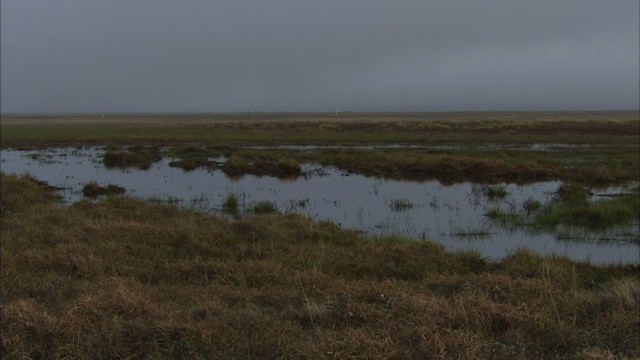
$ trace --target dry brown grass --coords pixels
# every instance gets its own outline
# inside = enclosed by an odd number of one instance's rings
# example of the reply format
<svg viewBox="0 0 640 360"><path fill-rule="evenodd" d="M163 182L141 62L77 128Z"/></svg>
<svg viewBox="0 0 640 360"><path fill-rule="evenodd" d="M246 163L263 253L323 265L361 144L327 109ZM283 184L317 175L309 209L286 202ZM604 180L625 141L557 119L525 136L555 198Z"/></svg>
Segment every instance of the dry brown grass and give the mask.
<svg viewBox="0 0 640 360"><path fill-rule="evenodd" d="M247 217L232 221L223 218L122 197L93 202L83 201L66 208L52 205L43 186L23 177L1 176L1 329L3 358L213 358L438 359L542 359L557 358L598 359L638 357L640 331L638 266L593 266L560 258L541 258L522 250L495 264L470 253L448 253L436 244L407 242L400 239L373 239L298 215L268 215Z"/></svg>
<svg viewBox="0 0 640 360"><path fill-rule="evenodd" d="M465 156L430 154L418 156L410 156L400 153L386 153L372 154L361 153L353 154L338 155L335 160L335 165L345 170L370 176L421 180L428 179L436 179L444 183L451 183L469 181L484 183L492 183L504 181L511 182L530 182L569 177L569 172L559 167L543 166L536 162L524 161L507 161L496 159Z"/></svg>

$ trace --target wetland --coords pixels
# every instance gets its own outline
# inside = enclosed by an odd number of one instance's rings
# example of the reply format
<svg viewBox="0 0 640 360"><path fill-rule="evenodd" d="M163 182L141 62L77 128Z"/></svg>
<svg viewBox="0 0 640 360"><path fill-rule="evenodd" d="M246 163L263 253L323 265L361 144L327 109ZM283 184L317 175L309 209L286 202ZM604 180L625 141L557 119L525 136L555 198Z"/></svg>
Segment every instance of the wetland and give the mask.
<svg viewBox="0 0 640 360"><path fill-rule="evenodd" d="M407 180L366 176L332 166L288 160L288 167L276 162L270 168L267 162L259 166L250 166L236 156L200 157L200 166L186 167L171 156L172 149L111 149L88 147L84 148L58 148L42 150L1 150L0 157L3 172L30 175L60 190L66 205L96 195L124 193L145 200L170 203L215 214L224 214L224 202L230 195L237 199L238 210L248 210L257 204L269 203L275 211L286 213L296 212L307 215L315 220L330 221L346 229L352 229L371 235L396 235L413 239L436 241L450 251L473 250L490 259L499 259L523 247L542 255L561 255L577 260L588 260L594 263L638 263L639 241L637 231L638 209L631 204L630 217L609 226L580 226L574 222L560 221L552 226L516 226L531 209L532 204L538 207L547 206L564 189L562 181L554 180L524 184L504 183L489 185L470 182L446 183L436 180ZM637 182L621 186L589 190L592 202L613 202L619 199L605 198L597 195L624 195L637 197ZM164 159L159 153L168 154Z"/></svg>
<svg viewBox="0 0 640 360"><path fill-rule="evenodd" d="M2 115L0 122L0 250L2 358L315 358L421 358L570 359L635 358L640 351L638 202L640 121L637 111L620 112L557 112L342 114L213 114Z"/></svg>

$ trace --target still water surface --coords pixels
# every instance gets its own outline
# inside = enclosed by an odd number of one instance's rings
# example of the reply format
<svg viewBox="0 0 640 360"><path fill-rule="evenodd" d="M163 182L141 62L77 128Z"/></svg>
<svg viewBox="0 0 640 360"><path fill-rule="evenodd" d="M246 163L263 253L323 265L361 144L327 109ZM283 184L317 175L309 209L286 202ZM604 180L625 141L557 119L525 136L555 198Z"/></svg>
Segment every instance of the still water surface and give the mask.
<svg viewBox="0 0 640 360"><path fill-rule="evenodd" d="M53 186L65 188L63 195L67 204L82 199L81 189L88 181L95 181L102 185L113 184L126 188L128 195L146 199L177 200L181 204L205 211L218 212L228 193L236 194L244 207L263 200L273 202L280 211L305 213L317 220L329 220L342 226L375 235L397 234L418 239L430 239L440 243L450 250L476 250L488 258L497 259L519 248L525 247L544 255L557 254L580 260L588 259L593 263L637 263L640 247L637 243L598 241L604 237L615 237L617 233L634 231L634 229L614 229L605 234L583 233L572 231L570 239L558 239L556 235L548 233L533 233L520 229L505 229L497 226L484 216L488 210L499 207L506 210L521 210L526 199L534 199L544 203L550 201L561 182L542 182L529 185L503 184L509 194L504 199L493 201L482 194L480 185L469 183L444 185L437 181L422 182L389 180L344 173L338 169L305 163L303 170L307 175L294 180L282 180L275 177L246 175L239 178L229 178L221 170L199 169L190 172L167 166L171 159L163 159L147 170L130 169L107 169L102 163L103 150L99 148L66 148L35 151L0 150L0 169L5 173L29 174ZM397 203L411 204L404 207L395 207Z"/></svg>

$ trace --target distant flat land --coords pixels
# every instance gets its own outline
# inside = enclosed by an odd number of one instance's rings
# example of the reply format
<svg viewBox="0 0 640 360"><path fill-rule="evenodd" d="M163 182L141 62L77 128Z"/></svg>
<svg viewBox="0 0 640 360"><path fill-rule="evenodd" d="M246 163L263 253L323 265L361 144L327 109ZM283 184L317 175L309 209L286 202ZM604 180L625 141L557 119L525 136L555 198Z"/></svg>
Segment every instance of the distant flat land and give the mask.
<svg viewBox="0 0 640 360"><path fill-rule="evenodd" d="M563 111L561 112L373 112L369 113L355 112L323 113L280 112L232 113L123 113L59 114L1 114L0 121L4 125L46 123L52 122L68 124L88 122L106 124L116 124L130 122L197 122L252 121L256 122L265 121L342 121L346 120L357 121L452 121L456 122L483 121L524 121L528 122L555 121L638 121L639 111Z"/></svg>
<svg viewBox="0 0 640 360"><path fill-rule="evenodd" d="M151 143L174 144L200 142L219 145L274 144L342 144L365 143L408 143L507 142L548 142L593 143L600 141L636 143L639 131L637 110L613 112L461 112L439 113L283 113L173 114L43 114L4 114L0 119L0 143L2 147L21 146L54 146L68 144L108 144Z"/></svg>

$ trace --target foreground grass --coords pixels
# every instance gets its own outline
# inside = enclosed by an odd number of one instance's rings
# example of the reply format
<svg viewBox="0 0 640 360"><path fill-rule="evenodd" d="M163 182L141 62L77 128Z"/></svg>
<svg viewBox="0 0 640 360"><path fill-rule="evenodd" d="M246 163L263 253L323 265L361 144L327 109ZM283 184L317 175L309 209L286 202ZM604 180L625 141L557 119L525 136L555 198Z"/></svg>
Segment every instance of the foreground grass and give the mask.
<svg viewBox="0 0 640 360"><path fill-rule="evenodd" d="M449 253L429 242L410 242L394 238L374 239L299 215L273 214L243 217L235 220L118 196L97 202L81 201L69 207L57 207L43 185L25 177L1 176L1 325L3 358L331 358L403 359L408 358L580 359L636 357L640 350L637 340L640 335L638 266L593 266L560 258L541 258L522 250L498 262L489 262L472 253Z"/></svg>

